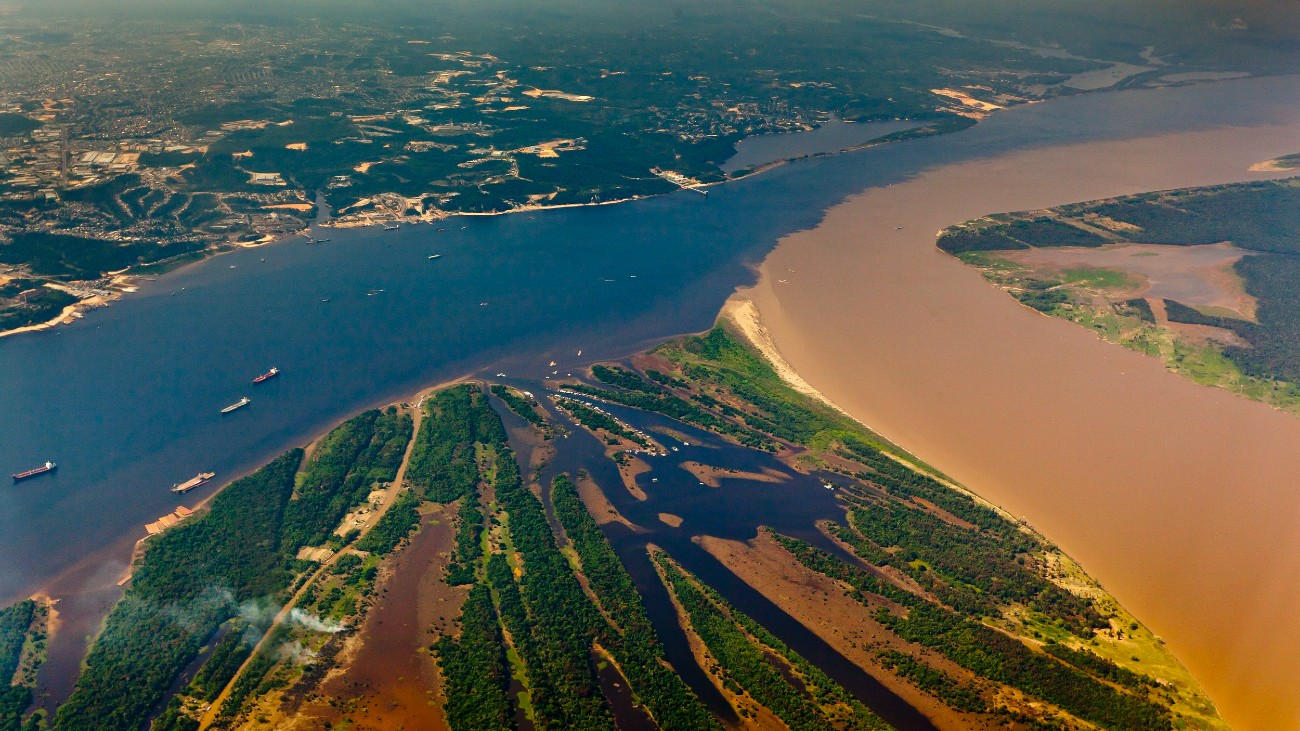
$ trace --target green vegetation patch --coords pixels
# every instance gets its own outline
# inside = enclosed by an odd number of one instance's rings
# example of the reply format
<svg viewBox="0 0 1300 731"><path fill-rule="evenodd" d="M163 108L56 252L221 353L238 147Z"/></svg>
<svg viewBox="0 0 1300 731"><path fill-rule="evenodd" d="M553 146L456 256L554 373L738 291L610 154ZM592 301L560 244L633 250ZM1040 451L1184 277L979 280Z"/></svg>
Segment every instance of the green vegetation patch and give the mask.
<svg viewBox="0 0 1300 731"><path fill-rule="evenodd" d="M1067 269L1061 272L1062 281L1070 285L1098 289L1126 289L1135 286L1135 278L1123 272L1112 269L1097 267L1076 267Z"/></svg>
<svg viewBox="0 0 1300 731"><path fill-rule="evenodd" d="M507 690L509 676L499 621L493 602L491 587L484 582L471 588L459 618L460 634L456 639L444 634L434 646L447 687L445 711L449 725L456 731L492 731L510 727L513 714Z"/></svg>
<svg viewBox="0 0 1300 731"><path fill-rule="evenodd" d="M663 650L630 576L577 493L576 487L566 474L553 481L550 497L554 511L581 562L582 570L610 623L599 626L600 643L613 655L636 698L646 706L662 729L702 729L719 728L718 724L681 679L667 667Z"/></svg>
<svg viewBox="0 0 1300 731"><path fill-rule="evenodd" d="M849 729L890 729L888 725L818 669L793 651L751 619L731 606L716 593L660 554L656 558L660 570L689 618L691 626L720 666L724 683L736 693L746 693L774 713L794 731L818 731L830 727ZM793 683L781 669L782 664L797 681Z"/></svg>
<svg viewBox="0 0 1300 731"><path fill-rule="evenodd" d="M36 729L41 720L35 716L27 725L22 722L23 712L32 700L32 688L22 681L11 683L29 645L33 640L44 641L44 637L32 638L32 628L38 617L38 612L44 611L35 601L27 599L0 610L0 731L18 731L22 729Z"/></svg>
<svg viewBox="0 0 1300 731"><path fill-rule="evenodd" d="M393 481L411 436L411 418L398 412L394 406L384 412L370 410L349 420L329 434L298 476L292 501L286 508L283 531L286 547L295 552L299 546L322 544L334 531L347 511L362 502L378 484Z"/></svg>
<svg viewBox="0 0 1300 731"><path fill-rule="evenodd" d="M938 237L938 246L977 267L1028 306L1096 330L1107 339L1147 353L1161 355L1170 367L1198 381L1226 387L1250 397L1294 408L1300 400L1293 395L1300 376L1300 242L1300 178L1166 191L1063 206L1048 217L1026 214L1001 214L947 229ZM1258 301L1255 322L1166 300L1166 308L1170 322L1213 326L1233 332L1244 342L1245 346L1214 342L1204 347L1179 342L1161 347L1158 340L1179 340L1174 331L1143 327L1156 321L1149 305L1143 300L1118 301L1099 306L1087 297L1071 296L1077 289L1122 290L1134 286L1133 276L1108 268L1080 267L1067 269L1053 281L1020 276L1019 268L1003 266L991 251L1050 245L1093 246L1106 241L1068 240L1059 236L1065 228L1090 237L1080 226L1111 229L1111 241L1182 246L1228 243L1256 254L1240 258L1233 266L1247 293Z"/></svg>
<svg viewBox="0 0 1300 731"><path fill-rule="evenodd" d="M392 411L368 411L342 424L323 439L312 460L303 466L303 450L292 450L251 475L231 484L215 497L208 511L150 540L123 599L112 610L68 701L59 710L54 723L61 729L137 729L177 675L198 654L204 642L241 607L283 601L291 584L307 566L294 558L300 547L329 533L348 509L364 498L374 481L392 479L410 435L409 418ZM244 673L236 683L252 683L256 674ZM258 657L254 663L274 663ZM251 693L257 688L236 688Z"/></svg>
<svg viewBox="0 0 1300 731"><path fill-rule="evenodd" d="M4 301L0 301L0 331L4 331L48 322L59 316L65 308L79 301L78 297L63 291L48 287L39 286L28 290L17 297Z"/></svg>
<svg viewBox="0 0 1300 731"><path fill-rule="evenodd" d="M418 510L421 500L413 491L402 491L384 515L354 546L358 550L368 552L375 555L383 555L391 552L417 528L420 518Z"/></svg>
<svg viewBox="0 0 1300 731"><path fill-rule="evenodd" d="M982 678L1011 686L1109 730L1171 729L1169 713L1156 696L1133 695L1109 686L1109 671L1096 678L1085 669L1067 665L1002 632L951 609L905 591L800 540L778 535L777 539L802 565L853 587L857 600L868 603L872 594L903 604L906 612L901 616L876 603L876 619L903 639L934 649Z"/></svg>
<svg viewBox="0 0 1300 731"><path fill-rule="evenodd" d="M732 437L743 444L766 449L775 449L775 444L763 435L751 429L710 413L707 409L685 400L634 374L622 375L628 372L623 369L609 368L605 371L592 371L597 378L613 378L616 383L639 383L638 387L632 388L622 385L616 389L594 387L586 384L566 384L566 388L608 401L643 410L662 414L681 421L703 427Z"/></svg>
<svg viewBox="0 0 1300 731"><path fill-rule="evenodd" d="M539 410L539 405L535 399L512 388L499 384L493 384L490 389L492 393L502 400L512 412L523 418L536 427L544 429L547 424Z"/></svg>
<svg viewBox="0 0 1300 731"><path fill-rule="evenodd" d="M23 114L4 112L0 114L0 137L12 137L19 136L40 128L42 123Z"/></svg>
<svg viewBox="0 0 1300 731"><path fill-rule="evenodd" d="M67 279L95 279L107 272L124 269L152 258L163 258L188 251L182 244L176 251L159 251L160 247L146 244L134 244L62 234L33 231L14 234L12 242L0 245L0 262L11 264L27 264L33 273Z"/></svg>
<svg viewBox="0 0 1300 731"><path fill-rule="evenodd" d="M879 651L877 655L883 665L931 695L943 701L946 705L959 710L976 713L982 713L988 711L988 704L978 690L954 679L942 671L924 663L911 655L894 650L887 649Z"/></svg>
<svg viewBox="0 0 1300 731"><path fill-rule="evenodd" d="M407 481L422 492L427 499L442 503L452 502L466 495L475 494L478 474L474 445L505 442L504 428L479 387L467 384L439 391L425 403L427 417L421 425L407 468Z"/></svg>
<svg viewBox="0 0 1300 731"><path fill-rule="evenodd" d="M642 436L626 427L614 418L575 399L564 398L558 400L561 406L573 416L583 426L592 431L602 430L612 435L608 441L615 444L620 438L631 442L643 448L649 448L649 442Z"/></svg>

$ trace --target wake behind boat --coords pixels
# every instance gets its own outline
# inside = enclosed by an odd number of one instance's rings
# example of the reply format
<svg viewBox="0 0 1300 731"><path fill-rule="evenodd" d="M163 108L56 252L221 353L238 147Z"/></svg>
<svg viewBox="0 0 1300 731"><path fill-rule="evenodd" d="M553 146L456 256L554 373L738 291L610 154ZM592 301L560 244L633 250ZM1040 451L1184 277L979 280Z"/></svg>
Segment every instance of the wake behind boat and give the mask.
<svg viewBox="0 0 1300 731"><path fill-rule="evenodd" d="M53 471L57 469L57 464L51 461L46 461L42 466L13 474L12 478L14 482L17 482L38 476Z"/></svg>
<svg viewBox="0 0 1300 731"><path fill-rule="evenodd" d="M267 372L260 375L253 379L252 383L256 384L264 382L280 374L280 372L277 367L272 367Z"/></svg>
<svg viewBox="0 0 1300 731"><path fill-rule="evenodd" d="M182 483L178 483L173 485L170 491L174 493L182 494L200 486L212 479L216 474L212 472L203 472L188 480Z"/></svg>
<svg viewBox="0 0 1300 731"><path fill-rule="evenodd" d="M247 405L251 402L251 399L247 397L242 397L240 400L220 410L222 414L230 413Z"/></svg>

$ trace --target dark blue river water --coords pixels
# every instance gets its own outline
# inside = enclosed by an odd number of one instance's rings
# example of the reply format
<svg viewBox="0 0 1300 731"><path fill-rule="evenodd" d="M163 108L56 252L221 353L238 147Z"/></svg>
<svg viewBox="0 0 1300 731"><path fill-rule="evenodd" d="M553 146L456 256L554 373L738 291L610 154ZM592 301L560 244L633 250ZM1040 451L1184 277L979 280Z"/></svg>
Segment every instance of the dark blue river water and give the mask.
<svg viewBox="0 0 1300 731"><path fill-rule="evenodd" d="M184 497L190 505L223 483L362 408L391 401L442 380L473 372L542 375L553 358L563 372L581 363L626 355L659 338L707 328L732 289L753 280L753 267L782 235L815 225L827 207L869 186L901 183L927 167L1044 145L1133 137L1214 126L1268 124L1300 86L1290 77L1078 97L1008 110L965 132L799 162L712 189L708 197L688 192L626 204L494 217L450 219L441 233L428 226L330 232L331 242L315 246L292 242L228 254L147 283L139 292L68 327L0 340L0 475L57 460L58 473L0 489L0 602L36 590L84 556L143 534L142 525L176 507L168 487L205 469L219 473L217 481ZM274 364L284 374L256 387L250 379ZM252 405L223 417L219 409L247 395Z"/></svg>

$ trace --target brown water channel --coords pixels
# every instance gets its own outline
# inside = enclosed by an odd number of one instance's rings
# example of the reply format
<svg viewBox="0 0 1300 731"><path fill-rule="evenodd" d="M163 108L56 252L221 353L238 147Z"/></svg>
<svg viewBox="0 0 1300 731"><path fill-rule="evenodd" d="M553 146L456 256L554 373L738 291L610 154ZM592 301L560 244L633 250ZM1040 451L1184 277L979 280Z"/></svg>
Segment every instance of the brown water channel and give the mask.
<svg viewBox="0 0 1300 731"><path fill-rule="evenodd" d="M1246 170L1252 163L1300 150L1300 95L1280 101L1261 85L1260 96L1241 99L1274 110L1268 120L1125 140L1048 146L937 166L889 186L873 188L833 208L816 229L786 237L763 264L760 283L739 293L755 301L782 354L804 378L847 411L956 479L1035 526L1068 552L1162 637L1205 686L1227 720L1240 729L1300 729L1300 420L1167 372L1159 362L1106 343L1076 325L1039 315L983 281L979 274L933 247L937 229L992 212L1032 209L1122 194L1267 177Z"/></svg>

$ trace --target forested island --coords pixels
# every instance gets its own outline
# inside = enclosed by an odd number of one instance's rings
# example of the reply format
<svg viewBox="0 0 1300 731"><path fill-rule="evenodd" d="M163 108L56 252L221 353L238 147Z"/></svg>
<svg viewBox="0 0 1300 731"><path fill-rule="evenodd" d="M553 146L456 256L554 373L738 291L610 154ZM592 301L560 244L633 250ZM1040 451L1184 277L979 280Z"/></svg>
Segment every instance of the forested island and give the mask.
<svg viewBox="0 0 1300 731"><path fill-rule="evenodd" d="M819 728L1224 729L1198 685L1151 633L1053 545L837 411L796 391L725 323L702 335L677 339L622 363L597 364L585 378L533 383L462 383L350 419L303 449L293 449L224 489L204 509L144 544L125 593L93 642L73 692L52 715L28 714L30 673L17 672L1 719L11 728L176 730L424 726L447 724L453 729L544 728ZM0 671L34 666L41 629L39 603L23 602L0 613Z"/></svg>
<svg viewBox="0 0 1300 731"><path fill-rule="evenodd" d="M952 227L940 233L937 246L981 270L985 277L1033 309L1081 324L1109 341L1163 360L1171 371L1300 414L1300 208L1300 178L1282 180L1164 191L1064 206L1049 210L994 215Z"/></svg>

